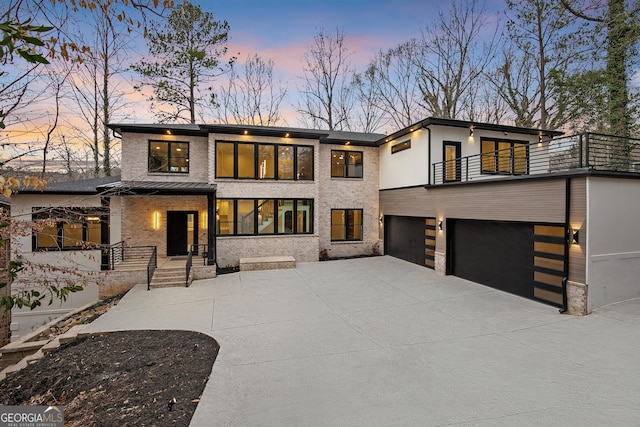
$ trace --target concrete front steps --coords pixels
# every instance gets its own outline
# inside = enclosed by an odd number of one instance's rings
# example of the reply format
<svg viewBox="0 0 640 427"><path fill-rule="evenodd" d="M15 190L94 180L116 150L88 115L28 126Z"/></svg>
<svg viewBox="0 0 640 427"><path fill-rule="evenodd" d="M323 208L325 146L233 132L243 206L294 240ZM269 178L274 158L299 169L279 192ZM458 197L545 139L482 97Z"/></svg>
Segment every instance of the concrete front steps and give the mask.
<svg viewBox="0 0 640 427"><path fill-rule="evenodd" d="M147 259L141 259L137 258L132 260L123 261L118 263L114 265L114 270L121 271L146 270L148 266L149 260Z"/></svg>
<svg viewBox="0 0 640 427"><path fill-rule="evenodd" d="M184 267L181 268L157 268L154 273L150 286L151 289L155 288L174 287L186 287L186 271Z"/></svg>
<svg viewBox="0 0 640 427"><path fill-rule="evenodd" d="M8 344L0 349L0 382L7 376L24 368L40 359L50 352L56 349L61 345L74 340L82 331L86 326L86 324L78 324L73 326L64 333L52 338L40 340L33 340L39 335L53 325L59 322L63 319L83 310L93 304L93 303L68 314L51 322L34 332L15 342Z"/></svg>

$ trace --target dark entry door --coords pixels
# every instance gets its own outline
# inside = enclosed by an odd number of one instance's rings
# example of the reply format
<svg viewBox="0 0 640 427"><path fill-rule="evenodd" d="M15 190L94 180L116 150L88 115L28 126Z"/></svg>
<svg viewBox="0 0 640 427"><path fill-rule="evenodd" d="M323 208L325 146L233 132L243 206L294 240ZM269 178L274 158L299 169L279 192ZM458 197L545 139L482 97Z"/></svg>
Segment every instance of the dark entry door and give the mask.
<svg viewBox="0 0 640 427"><path fill-rule="evenodd" d="M190 245L198 243L197 238L198 211L167 211L167 256L188 255L188 250Z"/></svg>

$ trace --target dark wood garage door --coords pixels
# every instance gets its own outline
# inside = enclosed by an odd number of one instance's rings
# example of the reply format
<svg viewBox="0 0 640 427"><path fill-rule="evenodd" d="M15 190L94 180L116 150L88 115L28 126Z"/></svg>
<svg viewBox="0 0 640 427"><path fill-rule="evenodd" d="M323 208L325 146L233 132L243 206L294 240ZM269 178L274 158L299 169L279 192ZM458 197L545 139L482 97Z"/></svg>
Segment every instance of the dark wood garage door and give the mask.
<svg viewBox="0 0 640 427"><path fill-rule="evenodd" d="M384 240L385 244L385 254L417 264L431 268L434 268L435 245L435 218L414 217L400 216L385 216Z"/></svg>
<svg viewBox="0 0 640 427"><path fill-rule="evenodd" d="M533 243L540 238L534 230L540 228L533 224L527 223L466 220L450 220L447 225L448 229L448 242L447 273L514 294L558 306L562 306L562 286L551 286L539 282L541 268L537 264L543 254L538 252L539 243ZM555 271L554 281L562 277L565 271ZM557 256L556 264L563 264L564 254ZM562 248L562 239L559 244L553 244L554 247Z"/></svg>

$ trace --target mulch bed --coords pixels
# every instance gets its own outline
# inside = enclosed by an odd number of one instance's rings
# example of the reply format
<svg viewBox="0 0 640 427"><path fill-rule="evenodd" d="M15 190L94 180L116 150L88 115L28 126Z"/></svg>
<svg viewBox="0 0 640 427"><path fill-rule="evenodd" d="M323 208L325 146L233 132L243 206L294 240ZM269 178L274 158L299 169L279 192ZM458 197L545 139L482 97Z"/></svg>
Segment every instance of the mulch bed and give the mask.
<svg viewBox="0 0 640 427"><path fill-rule="evenodd" d="M197 332L165 331L131 331L117 332L75 340L50 353L40 360L0 382L0 405L64 405L65 426L188 426L207 382L219 348L217 342L209 336Z"/></svg>

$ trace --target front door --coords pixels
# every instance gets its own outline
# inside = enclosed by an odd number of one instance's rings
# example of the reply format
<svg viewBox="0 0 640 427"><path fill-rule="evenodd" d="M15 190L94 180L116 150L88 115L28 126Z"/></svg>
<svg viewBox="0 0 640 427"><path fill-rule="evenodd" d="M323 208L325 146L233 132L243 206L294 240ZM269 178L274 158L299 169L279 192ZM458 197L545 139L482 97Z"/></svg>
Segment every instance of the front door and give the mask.
<svg viewBox="0 0 640 427"><path fill-rule="evenodd" d="M198 243L198 211L167 211L167 256L187 255L191 245Z"/></svg>

